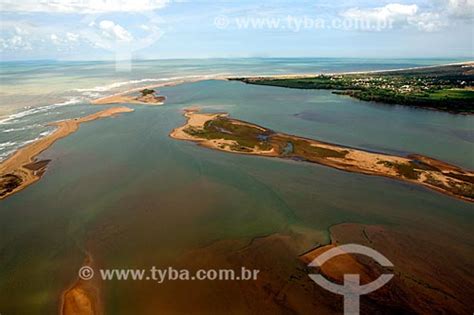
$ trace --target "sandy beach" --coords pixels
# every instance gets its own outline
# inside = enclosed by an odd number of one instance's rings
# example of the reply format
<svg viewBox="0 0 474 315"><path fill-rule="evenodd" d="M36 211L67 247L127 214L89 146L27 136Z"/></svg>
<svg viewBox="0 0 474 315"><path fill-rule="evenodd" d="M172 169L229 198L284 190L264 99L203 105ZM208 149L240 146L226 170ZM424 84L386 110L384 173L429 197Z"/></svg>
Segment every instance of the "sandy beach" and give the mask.
<svg viewBox="0 0 474 315"><path fill-rule="evenodd" d="M7 159L0 164L0 187L2 190L1 200L23 189L39 180L43 173L47 163L38 164L36 157L42 152L48 148L58 140L65 137L78 130L81 124L99 119L110 117L122 113L132 112L132 109L125 107L114 107L83 117L51 123L58 128L53 133L30 144L20 149ZM5 183L12 182L12 179L16 181L16 187L5 188Z"/></svg>
<svg viewBox="0 0 474 315"><path fill-rule="evenodd" d="M156 101L152 99L148 100L149 101L140 99L142 98L126 95L114 95L112 96L92 101L91 103L95 105L121 104L126 103L130 104L149 105L163 105L165 100L161 101Z"/></svg>

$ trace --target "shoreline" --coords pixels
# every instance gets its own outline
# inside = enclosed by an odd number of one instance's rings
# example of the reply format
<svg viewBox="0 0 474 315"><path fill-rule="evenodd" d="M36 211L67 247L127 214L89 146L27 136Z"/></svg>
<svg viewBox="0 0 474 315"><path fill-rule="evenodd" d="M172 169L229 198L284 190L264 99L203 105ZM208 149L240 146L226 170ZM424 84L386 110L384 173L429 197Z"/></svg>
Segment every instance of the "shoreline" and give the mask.
<svg viewBox="0 0 474 315"><path fill-rule="evenodd" d="M8 158L0 163L0 192L0 201L24 189L39 180L45 172L47 161L36 161L37 156L50 147L58 140L64 138L77 131L82 123L88 122L117 115L123 113L132 112L133 110L127 107L113 107L84 117L55 122L50 124L57 127L55 131L47 136L29 144L19 149Z"/></svg>
<svg viewBox="0 0 474 315"><path fill-rule="evenodd" d="M439 66L415 67L404 69L380 70L368 72L356 72L335 74L295 75L237 77L229 79L247 84L282 88L312 90L327 90L334 94L341 96L347 96L363 102L371 102L394 106L405 106L462 115L472 115L474 111L472 104L474 100L473 80L474 62L467 62L463 63L453 64Z"/></svg>
<svg viewBox="0 0 474 315"><path fill-rule="evenodd" d="M245 78L287 78L292 79L312 77L323 75L350 75L367 74L371 74L391 72L397 72L415 70L431 69L433 68L451 66L466 65L470 65L474 66L474 61L464 61L466 62L461 62L444 64L424 66L404 68L381 70L354 71L344 72L328 72L306 73L283 74L273 75L263 75L241 76L237 76L227 77L228 79Z"/></svg>
<svg viewBox="0 0 474 315"><path fill-rule="evenodd" d="M474 202L472 193L474 185L474 172L449 164L445 162L417 154L412 154L405 156L398 156L352 148L297 136L275 132L253 124L230 118L227 113L199 114L196 108L185 110L184 115L187 119L186 123L182 126L175 128L169 135L172 139L190 141L207 148L230 153L286 159L323 165L343 171L373 176L378 176L419 185L460 200ZM213 125L221 123L218 127L213 127Z"/></svg>
<svg viewBox="0 0 474 315"><path fill-rule="evenodd" d="M346 72L331 72L301 73L275 74L253 75L242 75L238 76L230 75L204 75L193 78L180 79L180 80L149 85L139 87L120 92L107 96L92 100L90 104L113 104L109 102L114 98L132 93L137 92L143 89L150 89L162 87L176 86L181 84L197 82L208 80L231 80L239 78L290 78L294 79L299 78L307 78L322 75L340 75L363 74L367 74L416 70L429 69L439 67L461 65L474 65L474 61L467 61L462 62L416 67L402 68L383 70L352 71Z"/></svg>
<svg viewBox="0 0 474 315"><path fill-rule="evenodd" d="M208 80L231 80L239 78L289 78L289 79L314 77L321 75L340 75L365 74L391 72L427 69L446 66L451 66L469 64L474 65L474 61L465 61L463 62L449 63L445 64L422 66L416 67L402 68L383 70L352 71L344 72L322 72L275 74L249 75L225 75L221 74L211 75L198 75L194 77L183 78L173 81L163 82L155 84L145 85L95 99L90 100L89 103L95 105L116 104L111 99L121 96L125 96L131 93L138 92L143 89L150 88L148 89L163 87L175 86L183 84L203 81ZM0 120L7 118L11 115L19 112L19 110L11 109L8 113L0 115Z"/></svg>

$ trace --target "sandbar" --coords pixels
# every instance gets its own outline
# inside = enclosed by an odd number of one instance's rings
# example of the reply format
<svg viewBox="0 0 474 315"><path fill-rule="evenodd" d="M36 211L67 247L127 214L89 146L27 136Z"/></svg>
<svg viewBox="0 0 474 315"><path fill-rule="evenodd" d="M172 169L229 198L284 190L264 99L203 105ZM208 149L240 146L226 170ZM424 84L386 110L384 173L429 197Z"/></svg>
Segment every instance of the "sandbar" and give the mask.
<svg viewBox="0 0 474 315"><path fill-rule="evenodd" d="M43 174L48 161L36 161L36 157L58 140L65 137L78 130L80 125L83 123L113 116L123 113L132 112L132 109L125 107L114 107L84 117L55 122L51 124L58 127L53 133L30 144L20 149L7 159L0 164L0 200L5 198L23 189L39 180Z"/></svg>

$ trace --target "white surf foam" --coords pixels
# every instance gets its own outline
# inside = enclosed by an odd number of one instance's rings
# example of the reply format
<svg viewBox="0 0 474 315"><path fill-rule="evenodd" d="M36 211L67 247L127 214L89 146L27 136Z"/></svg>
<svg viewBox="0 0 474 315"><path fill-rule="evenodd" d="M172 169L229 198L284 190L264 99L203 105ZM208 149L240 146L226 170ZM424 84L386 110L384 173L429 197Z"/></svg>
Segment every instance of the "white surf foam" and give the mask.
<svg viewBox="0 0 474 315"><path fill-rule="evenodd" d="M71 97L71 98L63 102L53 104L49 105L34 107L29 106L24 108L26 110L16 113L12 114L5 118L0 121L0 125L5 124L10 124L17 121L17 120L27 116L33 115L39 113L46 112L53 108L75 104L77 104L83 101L83 99L78 97Z"/></svg>
<svg viewBox="0 0 474 315"><path fill-rule="evenodd" d="M40 127L42 126L38 124L32 124L34 125L30 125L18 128L14 128L6 129L2 130L3 133L7 133L14 132L23 131Z"/></svg>
<svg viewBox="0 0 474 315"><path fill-rule="evenodd" d="M0 149L3 149L9 147L15 146L18 143L14 141L7 141L9 142L0 143Z"/></svg>
<svg viewBox="0 0 474 315"><path fill-rule="evenodd" d="M4 160L6 158L19 149L27 145L43 138L51 134L55 131L55 128L52 128L52 129L42 132L36 137L32 139L26 140L21 142L13 141L9 141L2 143L0 143L0 161Z"/></svg>
<svg viewBox="0 0 474 315"><path fill-rule="evenodd" d="M162 82L182 80L190 79L203 78L210 78L218 76L220 74L213 74L211 75L201 75L179 76L175 77L155 78L146 78L142 79L117 82L110 84L101 86L97 86L92 88L78 89L74 89L74 91L79 92L85 93L98 92L104 92L112 90L121 87L129 85L135 85L143 83ZM85 95L87 94L82 94Z"/></svg>

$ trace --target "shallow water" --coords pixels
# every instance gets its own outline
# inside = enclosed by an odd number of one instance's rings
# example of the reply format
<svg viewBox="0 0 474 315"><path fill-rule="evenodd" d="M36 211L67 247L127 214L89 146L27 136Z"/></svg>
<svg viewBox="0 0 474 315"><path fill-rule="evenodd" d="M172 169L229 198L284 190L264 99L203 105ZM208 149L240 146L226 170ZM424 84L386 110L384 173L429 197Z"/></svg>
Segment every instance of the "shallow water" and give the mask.
<svg viewBox="0 0 474 315"><path fill-rule="evenodd" d="M283 132L356 147L387 152L416 152L473 168L472 139L458 136L472 132L473 116L457 116L445 113L361 102L324 91L310 91L246 85L240 82L206 81L161 89L168 99L164 107L131 106L135 112L82 125L79 131L58 142L41 156L52 160L42 180L0 203L0 304L5 314L56 313L61 291L72 283L87 250L107 268L139 268L167 264L188 250L225 239L250 239L284 230L293 225L326 232L329 226L343 222L398 224L419 222L426 225L443 222L466 234L466 238L452 241L473 243L469 233L474 218L471 205L420 187L387 179L344 172L308 163L225 153L206 149L191 143L171 139L168 135L172 129L183 124L182 108L198 105L207 112L228 112L234 117ZM113 310L114 314L126 313L139 303L130 299L131 289L109 285L103 288L108 310ZM89 112L98 108L81 106L80 111Z"/></svg>

